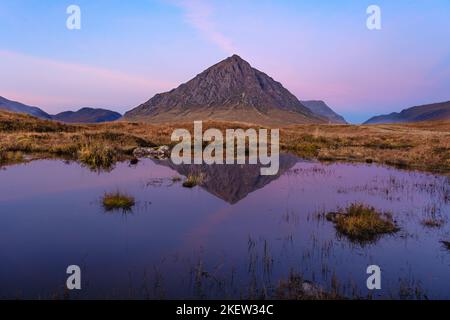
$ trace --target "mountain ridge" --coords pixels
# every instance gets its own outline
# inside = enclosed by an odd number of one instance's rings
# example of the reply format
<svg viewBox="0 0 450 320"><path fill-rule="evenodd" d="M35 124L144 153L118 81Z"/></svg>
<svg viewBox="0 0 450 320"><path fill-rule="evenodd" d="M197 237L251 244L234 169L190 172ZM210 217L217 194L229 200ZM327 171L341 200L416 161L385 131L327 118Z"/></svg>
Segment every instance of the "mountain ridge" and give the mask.
<svg viewBox="0 0 450 320"><path fill-rule="evenodd" d="M120 113L101 108L82 108L77 111L66 111L53 115L50 114L44 111L39 107L31 106L16 101L10 100L4 97L0 96L0 110L4 110L10 112L27 114L45 120L52 120L69 123L96 123L114 121L122 117Z"/></svg>
<svg viewBox="0 0 450 320"><path fill-rule="evenodd" d="M51 115L47 113L38 107L32 106L27 105L16 101L10 100L1 96L0 97L0 110L3 110L11 112L28 114L39 118L44 119L50 120L51 119Z"/></svg>
<svg viewBox="0 0 450 320"><path fill-rule="evenodd" d="M156 94L146 102L125 113L124 118L128 120L148 120L156 122L169 122L195 120L216 120L246 122L266 124L271 123L289 124L298 123L327 123L326 119L315 114L301 103L298 99L278 82L266 74L254 68L246 61L237 55L233 55L215 64L185 83L169 91Z"/></svg>
<svg viewBox="0 0 450 320"><path fill-rule="evenodd" d="M394 112L389 114L383 115L375 116L367 120L364 124L371 124L394 123L421 122L422 121L450 120L450 101L442 102L423 105L416 106L404 109L400 112Z"/></svg>
<svg viewBox="0 0 450 320"><path fill-rule="evenodd" d="M314 113L322 116L328 119L330 123L341 124L348 124L344 117L338 114L323 101L321 100L301 100L301 103L311 110Z"/></svg>
<svg viewBox="0 0 450 320"><path fill-rule="evenodd" d="M75 111L68 111L62 112L52 116L52 119L58 121L69 123L97 123L114 121L119 119L123 116L120 113L105 109L101 108L93 108L85 107Z"/></svg>

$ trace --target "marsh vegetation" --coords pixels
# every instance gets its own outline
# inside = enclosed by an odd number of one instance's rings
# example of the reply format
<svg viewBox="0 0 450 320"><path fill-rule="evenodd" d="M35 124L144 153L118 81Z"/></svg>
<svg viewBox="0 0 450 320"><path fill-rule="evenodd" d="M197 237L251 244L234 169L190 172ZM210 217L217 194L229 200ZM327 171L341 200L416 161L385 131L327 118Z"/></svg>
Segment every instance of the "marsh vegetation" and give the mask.
<svg viewBox="0 0 450 320"><path fill-rule="evenodd" d="M103 196L102 203L106 211L109 211L116 210L120 209L124 211L130 211L135 204L135 200L132 196L116 191L117 192L107 193Z"/></svg>
<svg viewBox="0 0 450 320"><path fill-rule="evenodd" d="M376 125L299 125L280 128L280 146L283 151L291 152L303 158L325 161L345 161L367 163L379 163L404 168L415 169L446 174L450 173L450 122L438 122L407 124ZM86 164L90 168L109 168L118 161L133 159L133 150L138 147L152 147L164 145L173 146L170 137L175 128L185 128L192 132L193 123L158 124L138 123L121 121L110 123L86 125L68 124L42 120L25 115L0 112L0 165L14 164L26 159L55 157L76 160ZM260 128L247 123L240 123L207 121L203 125L203 129L216 128L223 131L228 128Z"/></svg>
<svg viewBox="0 0 450 320"><path fill-rule="evenodd" d="M183 187L188 188L192 188L196 186L201 184L203 181L203 176L200 174L189 174L186 179L182 184Z"/></svg>
<svg viewBox="0 0 450 320"><path fill-rule="evenodd" d="M341 234L347 236L350 240L361 243L374 241L382 235L395 233L399 230L392 218L392 214L387 212L379 212L373 207L360 203L353 203L342 211L336 212L331 212L326 215L327 220L332 221L335 225L337 231Z"/></svg>

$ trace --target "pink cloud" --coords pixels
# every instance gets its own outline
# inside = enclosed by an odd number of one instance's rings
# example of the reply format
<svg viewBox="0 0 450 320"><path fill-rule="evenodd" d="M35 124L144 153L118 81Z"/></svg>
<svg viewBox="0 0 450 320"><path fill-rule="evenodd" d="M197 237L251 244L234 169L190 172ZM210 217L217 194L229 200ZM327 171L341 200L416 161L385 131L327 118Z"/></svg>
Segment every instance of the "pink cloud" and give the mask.
<svg viewBox="0 0 450 320"><path fill-rule="evenodd" d="M1 95L25 103L42 107L49 112L57 112L69 107L74 109L85 106L98 107L107 107L123 112L150 98L153 94L173 88L174 84L125 73L108 69L31 56L15 52L0 50L0 68L2 72L0 79Z"/></svg>
<svg viewBox="0 0 450 320"><path fill-rule="evenodd" d="M210 3L204 0L182 0L174 2L185 11L185 16L186 20L206 37L210 41L219 47L226 53L230 55L237 52L231 40L217 29L217 27L212 18L213 12L213 8Z"/></svg>

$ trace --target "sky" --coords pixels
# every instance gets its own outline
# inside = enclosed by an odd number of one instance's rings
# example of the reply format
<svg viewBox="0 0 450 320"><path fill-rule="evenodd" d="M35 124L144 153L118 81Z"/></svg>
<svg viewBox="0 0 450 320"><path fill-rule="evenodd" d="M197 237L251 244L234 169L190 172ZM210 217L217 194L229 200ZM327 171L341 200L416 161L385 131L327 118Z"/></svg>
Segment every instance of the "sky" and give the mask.
<svg viewBox="0 0 450 320"><path fill-rule="evenodd" d="M40 107L50 113L89 107L108 108L122 113L146 101L158 92L167 91L189 80L210 66L233 54L238 54L256 68L266 73L282 84L301 100L321 99L352 123L360 123L374 115L388 113L417 105L450 100L450 0L277 0L230 0L226 1L190 0L0 0L0 96ZM67 9L73 3L81 8L81 30L70 30L66 27ZM378 5L381 10L381 30L369 30L366 25L368 5Z"/></svg>

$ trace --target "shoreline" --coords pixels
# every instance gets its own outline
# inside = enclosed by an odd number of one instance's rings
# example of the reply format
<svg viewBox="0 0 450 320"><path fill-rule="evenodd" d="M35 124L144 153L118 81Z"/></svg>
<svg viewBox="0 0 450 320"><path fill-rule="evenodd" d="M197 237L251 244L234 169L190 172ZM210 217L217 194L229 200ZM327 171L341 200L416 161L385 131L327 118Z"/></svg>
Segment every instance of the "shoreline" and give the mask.
<svg viewBox="0 0 450 320"><path fill-rule="evenodd" d="M374 163L400 169L412 170L450 176L450 121L401 124L365 125L329 125L317 124L293 125L280 128L280 151L293 154L307 160L316 160L321 162ZM155 124L128 122L122 121L98 124L66 124L38 119L27 115L0 112L0 167L17 164L37 159L53 158L78 161L94 169L111 167L115 162L134 159L133 152L137 147L174 146L170 139L171 134L175 128L185 128L192 131L193 123L165 124ZM216 128L223 131L228 128L262 128L264 126L214 121L206 121L203 129Z"/></svg>

